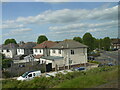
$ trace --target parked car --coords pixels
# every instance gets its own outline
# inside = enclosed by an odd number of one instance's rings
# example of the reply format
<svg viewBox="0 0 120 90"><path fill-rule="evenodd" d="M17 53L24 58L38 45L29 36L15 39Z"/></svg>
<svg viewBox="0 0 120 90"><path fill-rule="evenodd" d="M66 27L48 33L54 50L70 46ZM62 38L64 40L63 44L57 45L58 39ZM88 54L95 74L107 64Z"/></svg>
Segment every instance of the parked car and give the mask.
<svg viewBox="0 0 120 90"><path fill-rule="evenodd" d="M88 60L94 60L95 59L94 56L88 56Z"/></svg>
<svg viewBox="0 0 120 90"><path fill-rule="evenodd" d="M73 68L73 71L80 71L85 70L85 67L76 67L78 68Z"/></svg>
<svg viewBox="0 0 120 90"><path fill-rule="evenodd" d="M114 66L116 64L111 63L107 63L108 66Z"/></svg>
<svg viewBox="0 0 120 90"><path fill-rule="evenodd" d="M105 63L103 64L99 64L98 67L107 66L114 66L116 64L110 63Z"/></svg>
<svg viewBox="0 0 120 90"><path fill-rule="evenodd" d="M117 51L118 49L117 48L113 48L112 51Z"/></svg>
<svg viewBox="0 0 120 90"><path fill-rule="evenodd" d="M41 75L41 71L30 71L23 74L23 75L17 78L17 80L22 80L20 81L26 80L30 80L34 78L35 77L39 77Z"/></svg>

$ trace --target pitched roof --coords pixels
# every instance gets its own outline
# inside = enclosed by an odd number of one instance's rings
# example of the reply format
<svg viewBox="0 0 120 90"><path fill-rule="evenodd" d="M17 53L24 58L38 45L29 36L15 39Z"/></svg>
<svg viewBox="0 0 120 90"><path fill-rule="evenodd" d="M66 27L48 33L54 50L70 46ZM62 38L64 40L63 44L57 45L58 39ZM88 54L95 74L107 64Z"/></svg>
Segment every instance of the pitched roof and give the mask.
<svg viewBox="0 0 120 90"><path fill-rule="evenodd" d="M111 42L114 44L120 44L120 39L115 38L117 39L111 39Z"/></svg>
<svg viewBox="0 0 120 90"><path fill-rule="evenodd" d="M59 43L52 47L50 48L57 49L55 48L60 49L62 49L65 48L63 49L67 48L65 49L70 48L83 48L83 47L87 48L87 46L76 41L72 40L67 40L69 41L63 41Z"/></svg>
<svg viewBox="0 0 120 90"><path fill-rule="evenodd" d="M5 49L10 49L17 48L19 46L17 44L11 43L6 45L1 45L1 47L0 48Z"/></svg>
<svg viewBox="0 0 120 90"><path fill-rule="evenodd" d="M25 48L29 49L34 47L35 45L36 47L36 43L32 42L28 42L24 44L19 46L19 48L24 48L25 50Z"/></svg>
<svg viewBox="0 0 120 90"><path fill-rule="evenodd" d="M57 44L57 43L50 41L44 41L43 43L39 44L32 48L47 48L45 47L49 48Z"/></svg>

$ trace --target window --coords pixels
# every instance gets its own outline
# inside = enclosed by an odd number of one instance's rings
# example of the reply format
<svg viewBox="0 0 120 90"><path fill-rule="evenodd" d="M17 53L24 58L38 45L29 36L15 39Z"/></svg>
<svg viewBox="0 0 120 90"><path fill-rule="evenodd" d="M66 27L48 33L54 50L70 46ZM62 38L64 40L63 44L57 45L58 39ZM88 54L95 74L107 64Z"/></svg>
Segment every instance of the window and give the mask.
<svg viewBox="0 0 120 90"><path fill-rule="evenodd" d="M74 50L71 50L71 55L74 55Z"/></svg>
<svg viewBox="0 0 120 90"><path fill-rule="evenodd" d="M2 51L3 53L3 50Z"/></svg>
<svg viewBox="0 0 120 90"><path fill-rule="evenodd" d="M35 52L37 52L37 49L35 49Z"/></svg>
<svg viewBox="0 0 120 90"><path fill-rule="evenodd" d="M28 77L32 77L32 74L29 74Z"/></svg>
<svg viewBox="0 0 120 90"><path fill-rule="evenodd" d="M6 51L9 52L8 48Z"/></svg>
<svg viewBox="0 0 120 90"><path fill-rule="evenodd" d="M35 73L33 73L33 76L35 76Z"/></svg>
<svg viewBox="0 0 120 90"><path fill-rule="evenodd" d="M20 49L18 49L18 52L20 52Z"/></svg>
<svg viewBox="0 0 120 90"><path fill-rule="evenodd" d="M61 54L61 50L59 50L59 54Z"/></svg>
<svg viewBox="0 0 120 90"><path fill-rule="evenodd" d="M21 53L24 53L24 49L21 49Z"/></svg>
<svg viewBox="0 0 120 90"><path fill-rule="evenodd" d="M53 53L55 53L55 50L53 50Z"/></svg>
<svg viewBox="0 0 120 90"><path fill-rule="evenodd" d="M41 49L40 52L41 54Z"/></svg>

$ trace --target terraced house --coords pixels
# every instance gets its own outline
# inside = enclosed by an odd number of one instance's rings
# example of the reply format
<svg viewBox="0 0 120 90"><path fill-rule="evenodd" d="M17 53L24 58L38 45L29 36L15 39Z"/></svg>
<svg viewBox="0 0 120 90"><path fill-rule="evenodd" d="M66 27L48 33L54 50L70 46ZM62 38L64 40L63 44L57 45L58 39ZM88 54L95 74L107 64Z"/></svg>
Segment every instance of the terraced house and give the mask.
<svg viewBox="0 0 120 90"><path fill-rule="evenodd" d="M12 43L5 45L1 45L0 48L0 53L4 54L6 58L14 58L14 57L17 53L17 51L18 45L13 43Z"/></svg>
<svg viewBox="0 0 120 90"><path fill-rule="evenodd" d="M36 60L37 58L38 60L43 56L50 56L50 47L55 46L53 45L58 44L52 41L44 41L43 43L39 44L34 47L33 48L33 54Z"/></svg>

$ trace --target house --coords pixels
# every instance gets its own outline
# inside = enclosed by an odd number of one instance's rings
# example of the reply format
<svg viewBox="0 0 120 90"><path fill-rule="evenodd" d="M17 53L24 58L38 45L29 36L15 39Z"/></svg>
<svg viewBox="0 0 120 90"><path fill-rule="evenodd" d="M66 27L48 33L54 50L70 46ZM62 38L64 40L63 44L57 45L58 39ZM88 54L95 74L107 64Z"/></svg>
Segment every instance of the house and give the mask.
<svg viewBox="0 0 120 90"><path fill-rule="evenodd" d="M40 59L40 61L46 63L46 64L50 64L52 65L52 69L58 69L64 67L68 66L67 67L69 68L73 66L87 63L87 46L80 43L72 40L67 40L69 41L64 41L60 42L57 44L51 47L50 48L50 56L42 56Z"/></svg>
<svg viewBox="0 0 120 90"><path fill-rule="evenodd" d="M34 54L36 59L40 59L41 56L50 56L50 49L48 49L56 44L56 43L52 41L44 41L43 43L39 44L34 47L33 48L33 56Z"/></svg>
<svg viewBox="0 0 120 90"><path fill-rule="evenodd" d="M110 48L119 49L120 49L120 39L118 38L113 38L112 40L111 38L111 43L112 47Z"/></svg>
<svg viewBox="0 0 120 90"><path fill-rule="evenodd" d="M17 49L18 45L13 43L12 43L5 45L1 45L0 49L1 47L0 52L0 53L4 54L6 58L14 58L14 57L17 53Z"/></svg>
<svg viewBox="0 0 120 90"><path fill-rule="evenodd" d="M17 55L26 55L33 54L33 47L36 46L36 43L32 42L27 42L27 43L20 45L17 49Z"/></svg>

